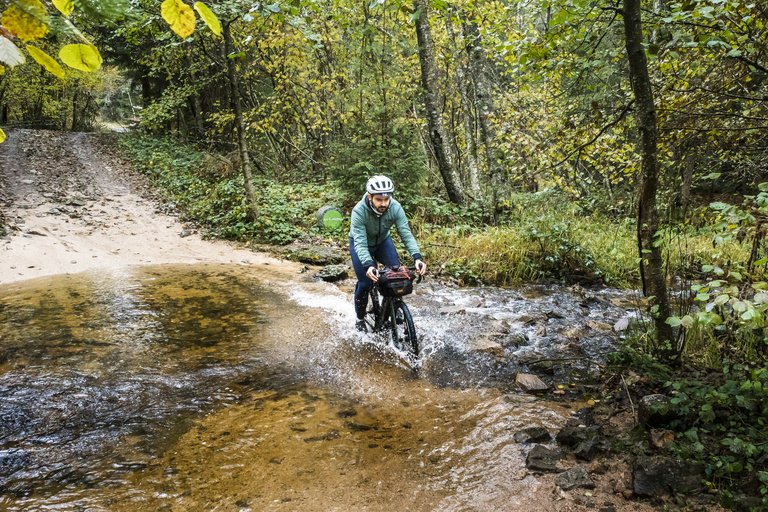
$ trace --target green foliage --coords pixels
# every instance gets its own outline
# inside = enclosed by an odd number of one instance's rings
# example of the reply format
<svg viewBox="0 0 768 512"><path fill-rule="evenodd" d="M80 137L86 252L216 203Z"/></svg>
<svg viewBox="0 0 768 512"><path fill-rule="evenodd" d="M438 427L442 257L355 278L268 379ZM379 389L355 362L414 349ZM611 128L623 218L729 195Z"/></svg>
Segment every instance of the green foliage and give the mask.
<svg viewBox="0 0 768 512"><path fill-rule="evenodd" d="M311 183L290 185L280 184L264 178L257 178L255 188L260 191L258 208L259 214L255 220L249 222L247 205L244 195L243 177L240 173L223 176L207 173L204 167L204 153L179 144L171 139L160 139L134 135L121 139L121 146L133 161L135 166L145 173L167 198L181 206L189 217L209 228L211 234L229 239L244 240L252 239L273 244L286 244L309 233L315 221L315 213L321 206L340 204L340 195L330 187Z"/></svg>
<svg viewBox="0 0 768 512"><path fill-rule="evenodd" d="M759 490L764 497L768 492L768 480L764 476L768 466L768 384L768 365L753 366L742 364L731 364L727 359L720 375L710 375L707 380L690 379L667 383L673 396L672 403L682 414L695 418L693 425L684 432L677 432L674 450L677 456L689 460L696 460L705 463L707 478L714 486L737 487L740 480L758 472Z"/></svg>
<svg viewBox="0 0 768 512"><path fill-rule="evenodd" d="M718 213L713 231L714 245L719 247L746 239L752 247L746 255L747 261L730 260L724 263L717 261L702 266L702 271L709 279L704 283L691 286L692 297L698 307L687 315L669 317L667 324L685 329L685 335L691 339L695 334L715 337L726 350L739 352L741 356L751 360L760 358L768 352L768 340L764 331L766 324L766 313L768 309L768 285L764 270L768 257L763 246L765 231L762 220L768 212L768 182L759 186L760 192L755 196L746 196L743 208L720 202L712 203L711 208Z"/></svg>
<svg viewBox="0 0 768 512"><path fill-rule="evenodd" d="M408 203L421 196L426 169L425 157L419 146L418 136L414 127L407 124L393 127L383 135L367 131L364 127L358 127L357 134L346 140L340 140L331 146L331 157L328 171L349 200L358 200L365 191L365 184L368 178L374 175L381 174L388 176L395 183L397 198L402 203Z"/></svg>
<svg viewBox="0 0 768 512"><path fill-rule="evenodd" d="M642 374L647 377L649 385L656 386L667 381L672 377L673 373L672 369L668 366L660 363L648 353L633 347L629 344L625 344L620 347L618 351L608 354L607 361L612 370L617 371L623 371L627 369L631 369Z"/></svg>

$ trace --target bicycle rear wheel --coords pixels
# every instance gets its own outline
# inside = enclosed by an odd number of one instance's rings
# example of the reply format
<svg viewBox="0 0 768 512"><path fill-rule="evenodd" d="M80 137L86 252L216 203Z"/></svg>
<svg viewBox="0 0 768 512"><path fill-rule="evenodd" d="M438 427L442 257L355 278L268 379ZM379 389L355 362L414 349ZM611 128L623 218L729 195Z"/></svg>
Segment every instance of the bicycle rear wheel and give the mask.
<svg viewBox="0 0 768 512"><path fill-rule="evenodd" d="M400 350L406 351L416 357L419 355L419 348L414 323L408 308L402 300L392 301L391 312L391 334L394 345Z"/></svg>

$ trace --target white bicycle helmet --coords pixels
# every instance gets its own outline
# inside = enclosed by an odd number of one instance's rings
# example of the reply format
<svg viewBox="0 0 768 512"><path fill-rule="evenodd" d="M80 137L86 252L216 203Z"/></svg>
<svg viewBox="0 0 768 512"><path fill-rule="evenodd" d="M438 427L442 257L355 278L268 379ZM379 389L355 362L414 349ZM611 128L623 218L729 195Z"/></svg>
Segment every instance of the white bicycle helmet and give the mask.
<svg viewBox="0 0 768 512"><path fill-rule="evenodd" d="M378 175L372 177L368 180L366 185L366 189L368 193L376 195L383 194L391 195L394 191L394 185L392 181L388 178L382 175Z"/></svg>

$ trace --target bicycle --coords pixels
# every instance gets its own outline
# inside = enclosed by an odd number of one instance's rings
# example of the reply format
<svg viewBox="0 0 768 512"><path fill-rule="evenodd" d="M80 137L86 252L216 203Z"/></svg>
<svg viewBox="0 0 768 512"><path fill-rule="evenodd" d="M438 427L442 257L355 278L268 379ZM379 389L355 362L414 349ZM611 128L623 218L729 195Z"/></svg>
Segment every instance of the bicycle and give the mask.
<svg viewBox="0 0 768 512"><path fill-rule="evenodd" d="M388 329L394 346L399 350L405 351L415 357L419 356L419 347L413 320L409 310L403 300L403 296L411 293L413 283L420 283L422 276L415 273L415 268L409 267L389 268L385 267L379 274L379 279L369 291L369 308L364 319L371 332L380 332Z"/></svg>

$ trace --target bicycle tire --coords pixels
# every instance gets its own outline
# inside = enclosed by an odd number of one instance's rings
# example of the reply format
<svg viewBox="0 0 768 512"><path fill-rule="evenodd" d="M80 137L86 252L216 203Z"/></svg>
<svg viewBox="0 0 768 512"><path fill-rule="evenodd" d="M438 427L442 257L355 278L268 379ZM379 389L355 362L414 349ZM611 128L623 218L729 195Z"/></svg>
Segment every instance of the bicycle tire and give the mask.
<svg viewBox="0 0 768 512"><path fill-rule="evenodd" d="M401 300L392 303L391 310L391 333L393 342L396 348L408 352L417 358L419 354L419 348L415 328L412 317L406 304ZM398 309L402 314L402 321L398 321Z"/></svg>
<svg viewBox="0 0 768 512"><path fill-rule="evenodd" d="M374 285L369 292L369 302L368 309L366 313L366 321L372 333L379 323L379 317L381 313L381 305L379 294L376 286Z"/></svg>

